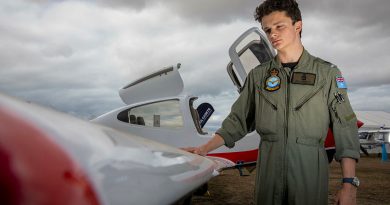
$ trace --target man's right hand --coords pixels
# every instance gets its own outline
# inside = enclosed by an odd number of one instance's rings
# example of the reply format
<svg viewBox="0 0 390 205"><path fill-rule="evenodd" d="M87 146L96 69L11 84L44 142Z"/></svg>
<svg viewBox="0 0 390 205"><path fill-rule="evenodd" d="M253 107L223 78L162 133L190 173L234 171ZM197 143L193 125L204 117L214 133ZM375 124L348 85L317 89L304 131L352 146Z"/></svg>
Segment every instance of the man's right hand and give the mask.
<svg viewBox="0 0 390 205"><path fill-rule="evenodd" d="M206 156L208 152L210 152L214 150L223 145L224 145L224 140L219 134L215 134L207 143L198 147L190 147L180 148L183 150L196 154L203 156Z"/></svg>
<svg viewBox="0 0 390 205"><path fill-rule="evenodd" d="M202 155L200 156L205 156L207 155L207 151L206 151L200 147L187 147L183 148L179 148L181 149L188 152L195 154Z"/></svg>

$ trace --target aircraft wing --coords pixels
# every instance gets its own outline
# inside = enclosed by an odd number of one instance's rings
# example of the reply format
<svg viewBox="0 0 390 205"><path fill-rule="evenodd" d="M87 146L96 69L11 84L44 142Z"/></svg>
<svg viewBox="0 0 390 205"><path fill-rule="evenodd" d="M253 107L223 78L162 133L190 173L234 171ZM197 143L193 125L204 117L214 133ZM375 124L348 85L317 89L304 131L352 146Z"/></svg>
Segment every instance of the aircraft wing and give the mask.
<svg viewBox="0 0 390 205"><path fill-rule="evenodd" d="M58 205L67 204L89 205L106 204L174 204L190 194L195 189L209 180L213 175L215 164L206 158L149 140L85 121L0 94L0 179L2 191L0 197L3 204L54 204Z"/></svg>
<svg viewBox="0 0 390 205"><path fill-rule="evenodd" d="M215 169L218 171L221 171L225 169L235 168L239 168L243 167L256 165L259 150L257 149L252 149L254 150L249 150L233 152L213 153L209 153L206 157L214 161L217 165Z"/></svg>

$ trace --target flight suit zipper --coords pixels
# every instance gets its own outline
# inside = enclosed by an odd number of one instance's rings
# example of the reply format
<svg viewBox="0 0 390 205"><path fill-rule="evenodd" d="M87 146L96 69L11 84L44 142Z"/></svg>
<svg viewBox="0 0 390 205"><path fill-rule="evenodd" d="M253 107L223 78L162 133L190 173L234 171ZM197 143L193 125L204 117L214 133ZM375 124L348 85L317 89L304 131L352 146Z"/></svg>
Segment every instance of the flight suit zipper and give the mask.
<svg viewBox="0 0 390 205"><path fill-rule="evenodd" d="M284 74L286 86L285 105L286 105L285 110L285 124L284 128L285 128L284 144L283 151L284 149L283 170L283 184L282 199L284 200L286 196L286 192L288 187L287 184L287 171L288 173L287 166L288 168L287 155L288 151L287 150L288 146L287 145L288 139L289 111L290 105L289 107L290 98L289 94L290 95L289 91L290 87L290 76L288 72L283 68L282 69Z"/></svg>
<svg viewBox="0 0 390 205"><path fill-rule="evenodd" d="M285 172L284 174L285 180L285 184L284 191L287 192L288 190L288 180L287 182L288 164L287 159L288 147L287 143L288 141L289 133L288 128L289 130L289 122L290 102L290 79L288 74L286 73L287 74L286 83L287 89L286 94L287 98L286 107L286 128L285 137L285 169L284 167ZM285 192L284 195L284 199L286 195L286 193Z"/></svg>

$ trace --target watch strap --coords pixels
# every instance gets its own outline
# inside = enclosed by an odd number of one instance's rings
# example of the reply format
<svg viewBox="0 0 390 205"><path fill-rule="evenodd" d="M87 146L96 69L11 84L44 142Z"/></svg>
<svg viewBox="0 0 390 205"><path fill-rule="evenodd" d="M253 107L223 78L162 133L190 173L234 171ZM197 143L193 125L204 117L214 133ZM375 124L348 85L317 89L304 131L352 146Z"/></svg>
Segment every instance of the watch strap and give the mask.
<svg viewBox="0 0 390 205"><path fill-rule="evenodd" d="M349 183L356 187L359 187L360 183L358 178L356 177L352 177L354 178L344 178L342 179L342 183Z"/></svg>
<svg viewBox="0 0 390 205"><path fill-rule="evenodd" d="M351 183L352 185L352 183L354 179L355 178L343 178L342 181L342 183Z"/></svg>

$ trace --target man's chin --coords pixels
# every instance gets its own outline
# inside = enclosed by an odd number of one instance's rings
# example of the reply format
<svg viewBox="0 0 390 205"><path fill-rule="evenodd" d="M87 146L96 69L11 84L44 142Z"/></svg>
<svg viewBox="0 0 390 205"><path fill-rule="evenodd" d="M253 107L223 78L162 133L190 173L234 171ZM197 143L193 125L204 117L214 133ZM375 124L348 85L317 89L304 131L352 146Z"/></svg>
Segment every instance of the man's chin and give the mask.
<svg viewBox="0 0 390 205"><path fill-rule="evenodd" d="M278 51L282 49L284 47L281 45L276 45L272 47Z"/></svg>

